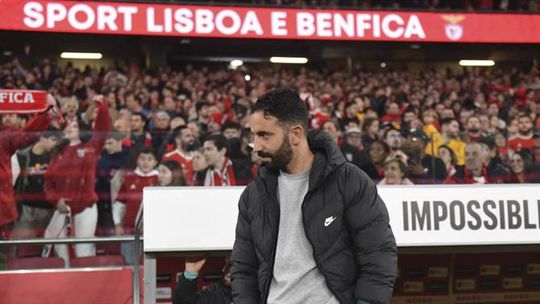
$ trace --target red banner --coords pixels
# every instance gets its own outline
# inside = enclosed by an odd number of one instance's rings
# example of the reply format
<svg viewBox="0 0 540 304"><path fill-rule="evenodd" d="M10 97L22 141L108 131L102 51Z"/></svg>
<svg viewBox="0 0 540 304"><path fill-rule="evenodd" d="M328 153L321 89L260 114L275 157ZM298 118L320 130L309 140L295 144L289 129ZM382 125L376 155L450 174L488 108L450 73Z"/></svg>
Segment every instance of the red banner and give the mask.
<svg viewBox="0 0 540 304"><path fill-rule="evenodd" d="M35 113L42 112L46 110L48 106L46 101L47 95L46 91L24 90L10 90L0 89L0 113Z"/></svg>
<svg viewBox="0 0 540 304"><path fill-rule="evenodd" d="M133 303L133 294L132 283L133 275L131 269L124 268L107 270L80 269L32 270L0 273L0 303L36 304L55 304L72 303L85 304L108 303ZM140 287L142 285L142 274Z"/></svg>
<svg viewBox="0 0 540 304"><path fill-rule="evenodd" d="M372 41L443 42L522 43L540 43L540 15L510 14L439 13L423 12L332 10L231 7L93 2L65 1L36 1L2 0L0 4L2 15L0 19L0 30L16 30L27 31L135 35L237 38L337 40Z"/></svg>

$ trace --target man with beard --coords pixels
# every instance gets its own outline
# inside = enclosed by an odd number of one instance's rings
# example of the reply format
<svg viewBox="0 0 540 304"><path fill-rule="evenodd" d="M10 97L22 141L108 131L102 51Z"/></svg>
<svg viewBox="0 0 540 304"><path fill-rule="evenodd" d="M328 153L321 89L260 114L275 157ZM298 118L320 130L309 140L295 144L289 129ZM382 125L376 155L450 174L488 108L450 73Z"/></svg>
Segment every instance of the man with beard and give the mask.
<svg viewBox="0 0 540 304"><path fill-rule="evenodd" d="M518 129L519 131L517 135L509 138L508 143L509 147L514 151L518 151L526 149L532 152L534 148L533 129L533 122L531 117L525 114L521 114L518 119Z"/></svg>
<svg viewBox="0 0 540 304"><path fill-rule="evenodd" d="M176 129L175 140L176 149L170 152L165 154L162 159L162 162L169 161L175 161L179 164L182 169L187 183L191 185L193 178L193 169L192 162L193 156L192 152L195 148L196 141L191 129L185 126L181 126Z"/></svg>
<svg viewBox="0 0 540 304"><path fill-rule="evenodd" d="M284 88L274 90L260 97L251 110L250 125L253 138L253 150L263 158L264 165L255 180L248 185L242 194L239 203L239 214L236 229L236 237L231 258L232 264L231 273L233 302L237 304L252 303L324 303L328 304L379 303L390 303L397 267L396 244L389 223L388 213L382 199L377 195L376 187L366 174L353 164L347 162L334 141L323 131L307 131L308 113L306 104L295 90Z"/></svg>
<svg viewBox="0 0 540 304"><path fill-rule="evenodd" d="M390 128L385 132L384 137L384 141L387 143L393 153L394 152L401 151L401 148L403 143L403 139L401 134L401 132L394 128Z"/></svg>
<svg viewBox="0 0 540 304"><path fill-rule="evenodd" d="M468 142L481 141L484 137L484 136L481 131L481 124L480 119L476 116L470 116L466 121L465 128L467 133L468 141Z"/></svg>

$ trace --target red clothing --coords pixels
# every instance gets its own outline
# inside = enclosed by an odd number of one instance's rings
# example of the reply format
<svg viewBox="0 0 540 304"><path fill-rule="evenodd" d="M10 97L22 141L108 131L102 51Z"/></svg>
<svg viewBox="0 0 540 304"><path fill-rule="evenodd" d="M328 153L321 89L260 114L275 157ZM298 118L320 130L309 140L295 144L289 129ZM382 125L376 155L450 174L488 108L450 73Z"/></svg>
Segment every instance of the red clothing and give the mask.
<svg viewBox="0 0 540 304"><path fill-rule="evenodd" d="M12 185L12 176L11 157L16 151L29 145L38 139L42 131L47 129L51 120L48 113L42 113L31 120L20 130L13 129L5 127L0 130L0 226L4 225L13 221L18 217L18 214L15 202L14 191Z"/></svg>
<svg viewBox="0 0 540 304"><path fill-rule="evenodd" d="M134 227L137 214L141 204L143 196L143 188L146 187L156 185L158 182L158 171L154 170L147 174L145 174L137 168L134 172L130 172L125 176L124 181L121 186L116 201L125 204L126 210L124 218L124 225L127 233L131 233Z"/></svg>
<svg viewBox="0 0 540 304"><path fill-rule="evenodd" d="M233 166L232 161L226 157L225 158L221 168L208 168L205 179L204 186L236 186L237 184Z"/></svg>
<svg viewBox="0 0 540 304"><path fill-rule="evenodd" d="M185 154L177 149L165 154L162 159L161 162L169 161L173 161L177 162L182 169L186 182L186 183L190 183L193 181L193 177L194 173L192 163L192 157ZM189 184L190 186L193 184Z"/></svg>
<svg viewBox="0 0 540 304"><path fill-rule="evenodd" d="M45 175L44 189L48 201L55 206L61 198L66 199L73 215L80 213L86 208L97 202L98 197L95 191L96 173L97 162L102 150L111 124L110 121L107 103L100 103L92 138L89 142L79 144L72 146L65 146L50 162L48 171Z"/></svg>
<svg viewBox="0 0 540 304"><path fill-rule="evenodd" d="M532 131L531 133L527 135L523 135L519 134L517 136L513 137L508 140L508 147L514 151L519 151L523 149L528 149L532 151L533 151L534 147L534 141Z"/></svg>

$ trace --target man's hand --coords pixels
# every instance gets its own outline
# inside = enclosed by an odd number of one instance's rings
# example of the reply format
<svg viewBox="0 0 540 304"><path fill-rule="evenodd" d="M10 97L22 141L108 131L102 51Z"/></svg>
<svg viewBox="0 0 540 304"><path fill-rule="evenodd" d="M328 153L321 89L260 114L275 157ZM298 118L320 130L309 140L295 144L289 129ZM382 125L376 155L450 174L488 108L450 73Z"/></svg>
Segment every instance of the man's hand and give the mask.
<svg viewBox="0 0 540 304"><path fill-rule="evenodd" d="M206 261L206 259L204 258L199 260L199 258L186 258L185 269L187 271L198 274L203 267Z"/></svg>
<svg viewBox="0 0 540 304"><path fill-rule="evenodd" d="M411 163L408 167L409 172L411 175L418 176L422 176L424 173L424 167L419 163Z"/></svg>
<svg viewBox="0 0 540 304"><path fill-rule="evenodd" d="M99 105L100 104L104 102L105 100L103 95L97 95L92 98L92 102L93 102Z"/></svg>
<svg viewBox="0 0 540 304"><path fill-rule="evenodd" d="M115 228L115 234L118 235L124 235L125 233L123 225L116 225Z"/></svg>
<svg viewBox="0 0 540 304"><path fill-rule="evenodd" d="M60 213L65 214L69 213L69 210L68 205L65 199L63 198L61 198L57 203L57 209Z"/></svg>

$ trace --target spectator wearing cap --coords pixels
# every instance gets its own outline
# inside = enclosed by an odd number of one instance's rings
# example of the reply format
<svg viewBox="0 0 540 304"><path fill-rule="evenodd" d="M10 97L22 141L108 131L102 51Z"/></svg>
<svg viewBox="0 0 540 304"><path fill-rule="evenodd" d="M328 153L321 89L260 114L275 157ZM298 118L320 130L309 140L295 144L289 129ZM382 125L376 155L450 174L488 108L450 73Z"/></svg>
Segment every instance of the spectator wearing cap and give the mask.
<svg viewBox="0 0 540 304"><path fill-rule="evenodd" d="M348 128L345 134L345 139L340 149L347 160L365 171L370 164L370 158L368 153L363 148L361 138L361 132L359 128L351 127L353 128Z"/></svg>
<svg viewBox="0 0 540 304"><path fill-rule="evenodd" d="M447 175L446 168L443 161L440 158L425 154L425 147L429 140L429 139L422 130L416 129L412 129L408 131L403 149L409 158L408 160L409 174L409 178L416 184L439 183L445 179Z"/></svg>
<svg viewBox="0 0 540 304"><path fill-rule="evenodd" d="M382 185L411 185L414 183L407 178L407 162L406 160L407 156L402 152L393 152L384 160L384 178L377 184Z"/></svg>

